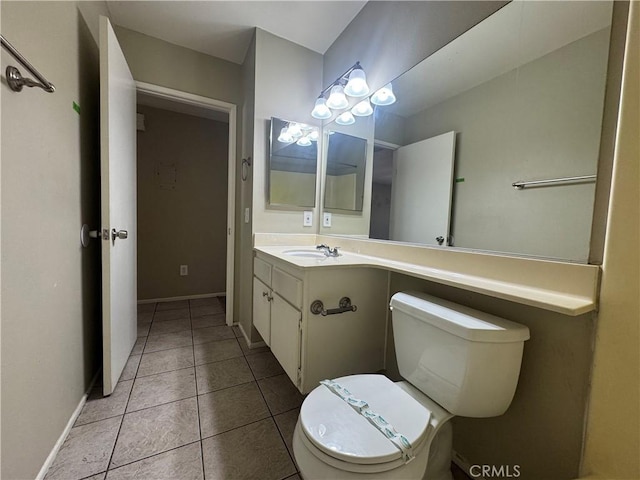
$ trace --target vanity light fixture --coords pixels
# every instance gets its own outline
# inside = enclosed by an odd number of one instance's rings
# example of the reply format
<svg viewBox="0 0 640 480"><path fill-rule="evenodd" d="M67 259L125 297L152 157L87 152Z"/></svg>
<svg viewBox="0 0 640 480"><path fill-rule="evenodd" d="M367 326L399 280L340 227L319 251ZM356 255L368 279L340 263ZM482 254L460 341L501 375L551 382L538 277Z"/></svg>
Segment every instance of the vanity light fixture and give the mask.
<svg viewBox="0 0 640 480"><path fill-rule="evenodd" d="M333 114L332 110L343 110L349 107L349 100L347 96L355 98L361 98L369 95L370 89L366 81L366 75L359 62L356 62L352 67L345 72L320 93L311 114L314 118L324 120L329 119Z"/></svg>
<svg viewBox="0 0 640 480"><path fill-rule="evenodd" d="M343 126L350 125L354 123L355 123L355 119L353 115L350 111L346 111L339 115L336 119L336 123Z"/></svg>
<svg viewBox="0 0 640 480"><path fill-rule="evenodd" d="M393 104L397 100L393 92L392 85L393 84L389 83L382 88L376 91L371 97L371 103L380 106L384 106Z"/></svg>
<svg viewBox="0 0 640 480"><path fill-rule="evenodd" d="M325 98L321 95L316 101L314 108L311 114L314 118L323 120L326 119L331 118L332 114L331 110L327 106Z"/></svg>
<svg viewBox="0 0 640 480"><path fill-rule="evenodd" d="M326 104L330 109L339 110L343 109L348 107L349 103L345 95L343 87L340 85L334 85L331 89L329 97Z"/></svg>
<svg viewBox="0 0 640 480"><path fill-rule="evenodd" d="M311 145L311 141L308 135L304 136L303 136L295 143L299 146L303 146L304 147L309 146Z"/></svg>
<svg viewBox="0 0 640 480"><path fill-rule="evenodd" d="M294 139L290 132L288 127L283 127L281 130L280 134L278 137L278 141L282 143L293 143Z"/></svg>
<svg viewBox="0 0 640 480"><path fill-rule="evenodd" d="M368 85L367 85L365 72L358 63L353 69L349 75L348 81L344 89L345 94L354 97L359 98L368 95L370 90Z"/></svg>
<svg viewBox="0 0 640 480"><path fill-rule="evenodd" d="M369 98L366 98L357 104L351 109L351 113L356 116L364 117L373 114L373 109L369 100Z"/></svg>
<svg viewBox="0 0 640 480"><path fill-rule="evenodd" d="M310 146L312 141L317 141L319 135L318 128L306 124L293 122L289 122L282 128L277 140L282 143L291 144L295 142L298 146Z"/></svg>

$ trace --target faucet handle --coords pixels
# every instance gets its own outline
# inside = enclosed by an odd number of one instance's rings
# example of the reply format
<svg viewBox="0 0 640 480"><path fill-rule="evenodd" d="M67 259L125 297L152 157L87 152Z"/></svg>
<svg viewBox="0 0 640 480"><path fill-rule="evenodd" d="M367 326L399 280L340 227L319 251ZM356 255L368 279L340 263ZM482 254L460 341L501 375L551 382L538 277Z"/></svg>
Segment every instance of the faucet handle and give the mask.
<svg viewBox="0 0 640 480"><path fill-rule="evenodd" d="M329 249L330 247L328 245L324 244L321 244L316 246L316 249Z"/></svg>
<svg viewBox="0 0 640 480"><path fill-rule="evenodd" d="M331 248L329 246L328 251L328 253L332 256L338 256L340 255L338 249L342 247L335 246L337 247Z"/></svg>

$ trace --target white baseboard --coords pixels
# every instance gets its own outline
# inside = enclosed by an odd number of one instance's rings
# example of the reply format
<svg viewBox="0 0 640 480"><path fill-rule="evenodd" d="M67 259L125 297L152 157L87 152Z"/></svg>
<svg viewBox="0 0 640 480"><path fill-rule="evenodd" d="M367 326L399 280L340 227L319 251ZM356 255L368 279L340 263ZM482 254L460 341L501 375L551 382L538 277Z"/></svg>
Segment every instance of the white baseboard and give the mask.
<svg viewBox="0 0 640 480"><path fill-rule="evenodd" d="M267 346L265 342L264 341L258 342L251 342L242 325L242 324L238 323L237 325L242 333L246 343L248 345L249 349L257 348L265 346Z"/></svg>
<svg viewBox="0 0 640 480"><path fill-rule="evenodd" d="M143 304L156 303L176 301L182 300L197 299L226 296L226 292L219 292L213 293L182 296L169 297L150 299L146 299L138 300L137 304Z"/></svg>
<svg viewBox="0 0 640 480"><path fill-rule="evenodd" d="M68 436L82 410L93 387L101 371L98 371L92 380L88 389L81 398L79 403L70 418L64 429L41 468L35 479L36 480L43 480L54 461L58 453Z"/></svg>

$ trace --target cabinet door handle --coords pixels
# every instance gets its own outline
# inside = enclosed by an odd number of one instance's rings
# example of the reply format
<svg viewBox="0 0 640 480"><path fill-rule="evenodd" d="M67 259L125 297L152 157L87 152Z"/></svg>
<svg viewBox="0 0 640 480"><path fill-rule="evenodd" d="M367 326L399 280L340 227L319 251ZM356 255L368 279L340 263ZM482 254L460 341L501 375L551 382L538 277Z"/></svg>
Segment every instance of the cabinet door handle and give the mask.
<svg viewBox="0 0 640 480"><path fill-rule="evenodd" d="M267 297L267 299L269 302L273 300L273 297L268 294L270 293L266 292L262 292L262 295L263 297Z"/></svg>

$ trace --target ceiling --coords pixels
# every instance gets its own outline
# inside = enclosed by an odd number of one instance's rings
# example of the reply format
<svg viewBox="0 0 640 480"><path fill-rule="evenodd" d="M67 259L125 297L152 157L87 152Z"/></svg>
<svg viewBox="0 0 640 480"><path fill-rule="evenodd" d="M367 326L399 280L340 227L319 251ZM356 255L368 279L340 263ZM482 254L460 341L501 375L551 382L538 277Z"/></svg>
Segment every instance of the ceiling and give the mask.
<svg viewBox="0 0 640 480"><path fill-rule="evenodd" d="M257 27L322 54L326 51L364 6L367 1L146 1L108 1L107 5L113 23L165 41L239 64L243 61L252 38L253 27Z"/></svg>

